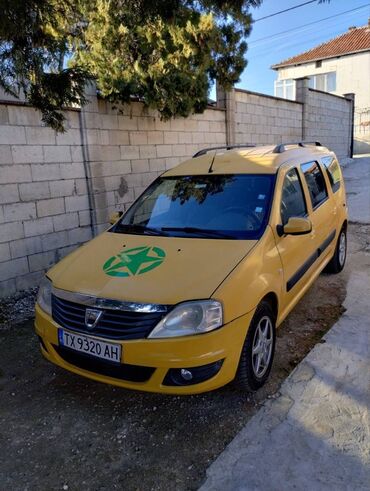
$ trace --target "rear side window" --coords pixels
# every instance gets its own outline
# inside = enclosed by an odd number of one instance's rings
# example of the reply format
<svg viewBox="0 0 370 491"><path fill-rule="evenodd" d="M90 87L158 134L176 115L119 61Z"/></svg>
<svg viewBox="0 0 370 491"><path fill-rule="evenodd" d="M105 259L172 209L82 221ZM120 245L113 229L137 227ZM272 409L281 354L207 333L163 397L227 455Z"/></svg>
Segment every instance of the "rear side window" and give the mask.
<svg viewBox="0 0 370 491"><path fill-rule="evenodd" d="M327 173L331 186L333 192L336 192L340 187L341 174L339 166L337 160L331 157L325 157L321 159L321 160L324 165L326 169Z"/></svg>
<svg viewBox="0 0 370 491"><path fill-rule="evenodd" d="M309 191L312 203L314 209L327 199L328 195L323 174L319 165L315 162L310 162L301 165L302 172L304 173L305 178Z"/></svg>
<svg viewBox="0 0 370 491"><path fill-rule="evenodd" d="M294 168L287 173L284 180L282 192L281 211L281 217L283 225L287 223L290 217L304 217L307 213L305 200L301 184L297 170Z"/></svg>

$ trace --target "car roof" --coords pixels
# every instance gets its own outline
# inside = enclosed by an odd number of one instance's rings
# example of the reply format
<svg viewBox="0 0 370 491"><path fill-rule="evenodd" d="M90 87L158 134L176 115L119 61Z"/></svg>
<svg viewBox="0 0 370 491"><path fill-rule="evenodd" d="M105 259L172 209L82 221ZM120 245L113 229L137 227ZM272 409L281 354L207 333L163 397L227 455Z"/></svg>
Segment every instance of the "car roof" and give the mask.
<svg viewBox="0 0 370 491"><path fill-rule="evenodd" d="M201 175L208 174L212 164L212 173L217 174L276 174L278 170L282 165L290 162L298 164L311 161L329 154L334 155L328 149L322 146L314 145L298 146L294 142L293 144L261 146L257 147L241 148L235 148L212 151L212 148L201 151L199 156L195 155L194 157L183 162L177 166L165 172L162 176L167 177L173 176L194 175Z"/></svg>

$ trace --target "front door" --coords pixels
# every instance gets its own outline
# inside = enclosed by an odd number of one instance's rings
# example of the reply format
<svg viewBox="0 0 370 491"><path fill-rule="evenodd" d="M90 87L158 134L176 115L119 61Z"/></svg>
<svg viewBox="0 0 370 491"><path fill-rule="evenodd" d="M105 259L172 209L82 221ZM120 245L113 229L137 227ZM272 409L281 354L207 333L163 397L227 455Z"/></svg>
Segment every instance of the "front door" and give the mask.
<svg viewBox="0 0 370 491"><path fill-rule="evenodd" d="M282 273L282 291L281 314L283 319L296 300L299 293L308 282L312 275L312 263L316 248L315 236L312 232L304 235L285 235L278 232L279 227L273 226L276 243L280 256L283 268ZM295 168L291 168L282 177L281 195L277 197L280 207L279 214L275 215L276 225L285 225L291 217L305 217L309 218L309 213L299 171Z"/></svg>

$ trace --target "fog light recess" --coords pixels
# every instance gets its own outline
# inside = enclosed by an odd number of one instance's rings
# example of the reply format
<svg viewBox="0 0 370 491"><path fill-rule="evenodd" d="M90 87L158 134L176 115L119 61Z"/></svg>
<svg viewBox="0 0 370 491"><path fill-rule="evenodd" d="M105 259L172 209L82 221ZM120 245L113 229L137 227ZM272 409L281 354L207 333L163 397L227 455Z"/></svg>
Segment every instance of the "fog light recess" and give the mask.
<svg viewBox="0 0 370 491"><path fill-rule="evenodd" d="M217 374L221 368L224 360L220 360L209 364L196 367L174 369L170 369L167 373L162 385L171 386L184 386L191 385L203 382L211 378Z"/></svg>

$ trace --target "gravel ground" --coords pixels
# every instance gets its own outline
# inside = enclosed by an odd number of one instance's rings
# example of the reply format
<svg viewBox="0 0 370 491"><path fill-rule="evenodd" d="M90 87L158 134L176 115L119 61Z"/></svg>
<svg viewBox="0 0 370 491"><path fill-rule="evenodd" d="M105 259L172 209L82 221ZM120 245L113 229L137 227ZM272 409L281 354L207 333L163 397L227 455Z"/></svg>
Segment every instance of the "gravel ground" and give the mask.
<svg viewBox="0 0 370 491"><path fill-rule="evenodd" d="M0 463L0 480L2 490L103 490L122 489L133 490L196 489L204 478L206 469L264 402L268 398L275 397L283 380L342 314L349 268L357 267L352 257L346 270L338 276L322 275L278 331L277 352L269 383L254 395L241 394L231 385L210 393L195 396L179 397L133 392L108 386L84 379L53 366L41 357L32 327L32 319L11 327L4 327L0 332L0 447L3 451ZM350 226L350 246L353 251L366 248L369 228L357 226Z"/></svg>
<svg viewBox="0 0 370 491"><path fill-rule="evenodd" d="M0 298L0 329L7 329L14 325L18 324L34 317L34 307L38 288L34 288L26 291L21 291L10 297Z"/></svg>

